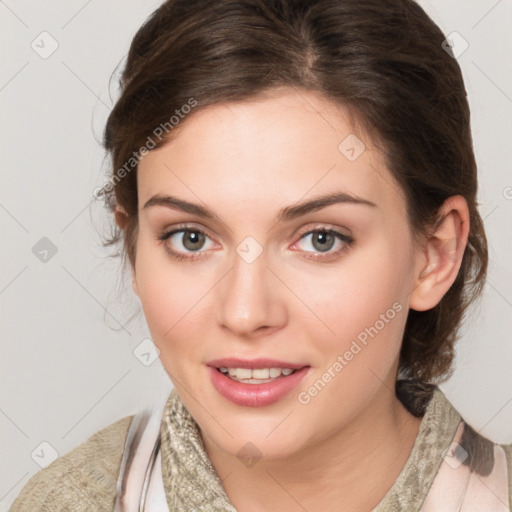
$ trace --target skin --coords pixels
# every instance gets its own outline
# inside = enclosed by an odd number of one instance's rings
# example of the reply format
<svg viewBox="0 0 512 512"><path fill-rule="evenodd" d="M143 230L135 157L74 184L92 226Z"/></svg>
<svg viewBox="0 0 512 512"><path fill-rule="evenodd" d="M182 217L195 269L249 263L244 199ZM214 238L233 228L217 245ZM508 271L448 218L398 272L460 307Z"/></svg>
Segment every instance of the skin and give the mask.
<svg viewBox="0 0 512 512"><path fill-rule="evenodd" d="M280 89L250 101L212 105L190 114L181 124L172 141L144 157L138 169L139 223L133 284L164 367L198 425L207 452L232 503L242 512L279 510L294 511L344 510L367 511L376 506L395 480L408 458L422 420L409 414L393 393L400 347L408 309L425 310L435 306L454 281L467 240L469 220L466 202L460 195L449 198L440 211L442 221L430 238L416 245L406 214L404 196L369 137L355 128L343 108L312 92ZM211 383L205 363L219 357L267 357L311 365L308 374L298 387L276 403L265 407L236 406L218 393ZM306 405L298 400L299 393L306 392L348 349L359 334L378 320L394 303L403 307ZM334 191L343 191L372 202L377 206L347 203L332 205L289 221L275 223L279 209ZM174 196L210 208L217 216L211 220L163 206L142 207L155 194ZM157 236L184 223L207 234L202 247L193 249L182 231L163 243ZM300 239L301 234L329 226L354 239L352 246L335 237L323 254L314 233ZM349 134L356 134L367 148L355 161L349 161L337 147ZM250 264L237 253L238 245L251 235L264 251ZM262 456L250 468L236 454L250 441ZM187 257L199 254L199 259L172 259L165 246ZM122 228L127 220L121 207L115 217Z"/></svg>

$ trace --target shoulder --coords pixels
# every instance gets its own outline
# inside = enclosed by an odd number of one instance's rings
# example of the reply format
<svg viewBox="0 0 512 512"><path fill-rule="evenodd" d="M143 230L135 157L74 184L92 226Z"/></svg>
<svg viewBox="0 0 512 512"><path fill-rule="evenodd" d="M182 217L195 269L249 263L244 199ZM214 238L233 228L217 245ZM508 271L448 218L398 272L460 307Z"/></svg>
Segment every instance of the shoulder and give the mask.
<svg viewBox="0 0 512 512"><path fill-rule="evenodd" d="M467 422L455 408L440 388L434 385L412 380L405 380L397 383L397 395L408 410L415 416L423 416L419 434L411 456L416 493L424 511L439 510L450 504L455 511L457 503L480 503L486 506L480 510L512 510L512 445L496 443L484 436ZM406 485L411 489L411 480ZM405 493L402 487L400 494Z"/></svg>
<svg viewBox="0 0 512 512"><path fill-rule="evenodd" d="M512 445L497 443L482 435L461 417L453 436L445 445L440 457L438 469L424 504L424 510L435 510L440 508L440 504L449 502L454 506L458 503L477 503L482 506L481 510L507 511L512 509Z"/></svg>
<svg viewBox="0 0 512 512"><path fill-rule="evenodd" d="M127 416L97 432L71 451L55 460L51 465L35 474L27 483L10 508L8 512L37 512L50 511L55 512L107 511L111 511L115 502L117 480L127 432L134 416Z"/></svg>
<svg viewBox="0 0 512 512"><path fill-rule="evenodd" d="M509 506L512 511L512 443L510 444L501 444L499 445L503 450L505 454L507 463L508 476L509 498Z"/></svg>
<svg viewBox="0 0 512 512"><path fill-rule="evenodd" d="M442 465L439 473L445 473L445 482L450 482L457 476L465 475L468 479L468 484L465 491L465 498L471 502L493 503L496 510L501 510L505 503L508 511L512 504L512 444L504 444L498 443L484 436L461 417L460 421L450 445L443 454L443 461L447 463Z"/></svg>
<svg viewBox="0 0 512 512"><path fill-rule="evenodd" d="M467 423L461 421L454 438L443 459L446 464L442 464L434 481L433 490L445 489L443 496L445 502L447 496L455 494L453 490L459 482L466 482L464 490L457 498L467 503L478 503L486 507L481 510L509 511L512 506L512 474L511 455L512 445L496 443L478 433Z"/></svg>

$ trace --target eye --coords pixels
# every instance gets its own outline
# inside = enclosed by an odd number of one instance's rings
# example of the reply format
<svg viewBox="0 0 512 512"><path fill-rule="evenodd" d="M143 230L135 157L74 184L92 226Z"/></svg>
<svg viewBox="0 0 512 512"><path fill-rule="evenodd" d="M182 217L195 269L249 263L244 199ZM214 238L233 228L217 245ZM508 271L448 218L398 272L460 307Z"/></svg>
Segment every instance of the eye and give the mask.
<svg viewBox="0 0 512 512"><path fill-rule="evenodd" d="M161 233L158 238L164 245L165 249L172 258L182 261L186 260L191 261L204 257L209 250L215 245L211 238L201 229L189 226L180 226L170 231ZM332 259L338 257L352 246L354 242L353 238L338 231L332 228L321 226L323 227L308 231L300 235L300 240L293 245L292 250L298 245L300 250L306 253L314 252L305 258L312 259ZM312 251L307 248L308 245L314 249Z"/></svg>
<svg viewBox="0 0 512 512"><path fill-rule="evenodd" d="M307 232L301 235L299 241L292 247L299 246L299 250L303 250L307 253L312 252L317 253L306 257L312 259L332 258L340 255L351 247L354 242L353 238L338 231L324 226ZM313 251L308 250L308 246L313 248Z"/></svg>
<svg viewBox="0 0 512 512"><path fill-rule="evenodd" d="M165 232L158 236L158 239L164 243L165 248L171 257L181 260L194 260L201 257L214 243L205 232L197 228L187 227L180 227L169 232ZM210 241L210 247L207 246Z"/></svg>

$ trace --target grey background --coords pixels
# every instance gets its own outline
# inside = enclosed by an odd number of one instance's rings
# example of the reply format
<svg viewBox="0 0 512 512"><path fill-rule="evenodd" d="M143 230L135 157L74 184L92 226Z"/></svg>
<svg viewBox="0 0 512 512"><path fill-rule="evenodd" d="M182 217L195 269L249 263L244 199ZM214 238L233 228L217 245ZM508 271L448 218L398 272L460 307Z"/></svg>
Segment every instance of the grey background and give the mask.
<svg viewBox="0 0 512 512"><path fill-rule="evenodd" d="M161 2L154 0L55 0L38 2L0 1L0 54L1 164L0 217L2 232L0 279L1 342L0 375L2 392L0 406L0 511L6 510L28 479L56 454L64 454L102 428L150 403L162 403L172 386L158 359L149 365L140 355L149 334L141 312L131 323L127 319L141 307L128 281L122 281L119 262L108 257L98 235L107 227L105 208L93 196L94 189L102 184L108 166L98 142L116 93L115 76L109 90L109 77L125 55L136 29ZM470 46L458 57L468 89L480 180L479 198L490 245L489 277L482 302L471 310L457 351L457 368L453 377L441 387L455 406L478 431L497 442L512 442L512 345L510 341L512 302L511 256L512 184L510 165L512 158L512 41L509 35L512 4L509 0L431 1L420 2L447 35L456 30ZM55 52L47 56L53 41L59 44Z"/></svg>

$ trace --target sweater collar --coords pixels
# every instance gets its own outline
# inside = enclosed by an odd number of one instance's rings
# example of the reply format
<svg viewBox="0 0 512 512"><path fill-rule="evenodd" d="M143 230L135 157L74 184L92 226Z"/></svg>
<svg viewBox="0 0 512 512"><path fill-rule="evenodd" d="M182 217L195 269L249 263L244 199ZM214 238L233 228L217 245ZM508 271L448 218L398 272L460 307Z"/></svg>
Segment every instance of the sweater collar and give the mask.
<svg viewBox="0 0 512 512"><path fill-rule="evenodd" d="M443 454L450 444L462 419L443 393L438 387L434 387L432 397L426 406L416 439L410 454L405 464L394 483L379 503L371 512L408 512L412 510L420 510L435 477L443 460Z"/></svg>
<svg viewBox="0 0 512 512"><path fill-rule="evenodd" d="M206 452L197 424L181 400L176 390L173 389L165 405L160 429L161 441L163 483L169 508L172 512L205 511L217 511L236 512ZM417 437L407 461L392 486L372 512L395 512L419 510L442 461L443 452L450 444L461 418L440 389L434 386L432 397L426 405Z"/></svg>
<svg viewBox="0 0 512 512"><path fill-rule="evenodd" d="M205 511L216 511L237 512L235 507L231 503L213 466L206 452L197 424L181 400L174 387L165 406L160 430L161 440L162 466L162 473L167 501L170 510L174 512Z"/></svg>

